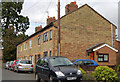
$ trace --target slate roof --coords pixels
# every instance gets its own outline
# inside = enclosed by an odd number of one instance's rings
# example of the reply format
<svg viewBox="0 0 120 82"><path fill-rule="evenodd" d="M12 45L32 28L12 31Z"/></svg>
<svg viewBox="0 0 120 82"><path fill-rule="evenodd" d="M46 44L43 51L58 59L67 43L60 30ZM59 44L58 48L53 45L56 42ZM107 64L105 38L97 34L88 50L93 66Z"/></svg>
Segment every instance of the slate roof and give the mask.
<svg viewBox="0 0 120 82"><path fill-rule="evenodd" d="M95 48L100 46L106 43L100 43L96 44L92 46L85 50L88 52L92 52L94 48L95 50Z"/></svg>

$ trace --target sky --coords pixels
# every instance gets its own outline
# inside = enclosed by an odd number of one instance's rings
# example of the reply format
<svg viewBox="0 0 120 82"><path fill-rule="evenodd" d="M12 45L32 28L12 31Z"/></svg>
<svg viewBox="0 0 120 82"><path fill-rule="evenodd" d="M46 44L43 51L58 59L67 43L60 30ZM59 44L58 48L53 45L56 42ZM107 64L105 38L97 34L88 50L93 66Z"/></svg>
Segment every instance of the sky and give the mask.
<svg viewBox="0 0 120 82"><path fill-rule="evenodd" d="M26 32L27 35L31 35L31 34L35 33L35 27L42 25L42 27L45 27L46 25L46 21L48 16L53 17L54 15L57 19L57 6L58 0L24 0L23 8L21 14L25 16L28 16L30 21L30 26L28 30ZM65 15L65 5L70 3L71 2L76 1L76 2L78 6L79 7L85 4L88 4L90 6L99 13L107 19L117 26L118 24L118 3L120 0L60 0L61 7L60 8L60 13L61 11L60 15L61 17Z"/></svg>

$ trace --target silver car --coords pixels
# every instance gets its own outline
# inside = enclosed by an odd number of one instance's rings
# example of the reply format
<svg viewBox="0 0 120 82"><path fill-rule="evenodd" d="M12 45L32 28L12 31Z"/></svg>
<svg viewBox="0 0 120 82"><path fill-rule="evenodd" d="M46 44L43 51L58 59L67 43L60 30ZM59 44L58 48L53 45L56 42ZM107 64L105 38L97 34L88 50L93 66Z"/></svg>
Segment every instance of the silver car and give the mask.
<svg viewBox="0 0 120 82"><path fill-rule="evenodd" d="M31 61L29 60L18 60L15 64L15 71L19 72L22 71L29 72L33 72L33 65Z"/></svg>
<svg viewBox="0 0 120 82"><path fill-rule="evenodd" d="M5 69L8 69L9 67L9 61L7 61L5 65Z"/></svg>

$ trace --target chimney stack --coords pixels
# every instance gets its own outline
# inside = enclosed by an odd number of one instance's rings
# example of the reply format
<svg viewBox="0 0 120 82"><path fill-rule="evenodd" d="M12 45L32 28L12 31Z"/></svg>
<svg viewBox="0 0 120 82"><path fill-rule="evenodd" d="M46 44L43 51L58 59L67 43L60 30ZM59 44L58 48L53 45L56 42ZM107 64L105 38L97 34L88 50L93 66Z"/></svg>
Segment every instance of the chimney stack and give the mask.
<svg viewBox="0 0 120 82"><path fill-rule="evenodd" d="M78 9L78 4L77 6L76 1L72 2L71 3L66 5L65 8L65 14L67 14L77 9Z"/></svg>
<svg viewBox="0 0 120 82"><path fill-rule="evenodd" d="M37 32L41 30L42 29L42 25L41 25L37 27L35 27L35 32Z"/></svg>
<svg viewBox="0 0 120 82"><path fill-rule="evenodd" d="M54 17L49 17L48 15L47 21L47 25L50 24L50 23L55 21L57 19Z"/></svg>

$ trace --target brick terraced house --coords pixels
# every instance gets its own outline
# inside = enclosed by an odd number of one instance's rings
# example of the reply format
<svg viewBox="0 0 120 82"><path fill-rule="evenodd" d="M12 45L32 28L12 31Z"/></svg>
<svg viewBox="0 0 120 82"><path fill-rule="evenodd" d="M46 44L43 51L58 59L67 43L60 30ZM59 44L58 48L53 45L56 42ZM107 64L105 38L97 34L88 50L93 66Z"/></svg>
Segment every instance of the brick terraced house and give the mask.
<svg viewBox="0 0 120 82"><path fill-rule="evenodd" d="M76 2L71 2L70 4L66 5L65 9L66 15L62 16L60 20L61 21L60 26L61 24L60 32L61 38L60 36L61 42L60 40L61 50L61 56L64 56L70 59L70 60L79 59L92 59L96 61L100 65L115 65L119 63L118 57L119 59L120 57L120 46L120 42L116 41L115 38L115 34L116 26L113 24L108 20L98 13L92 8L88 5L86 4L78 8ZM47 22L47 27L46 25L43 29L42 26L36 27L35 30L36 32L30 36L25 40L21 42L17 45L17 59L31 59L34 65L38 59L39 58L47 56L57 56L57 38L58 34L57 27L57 19L56 21L55 17L48 17ZM97 43L97 47L96 45Z"/></svg>

